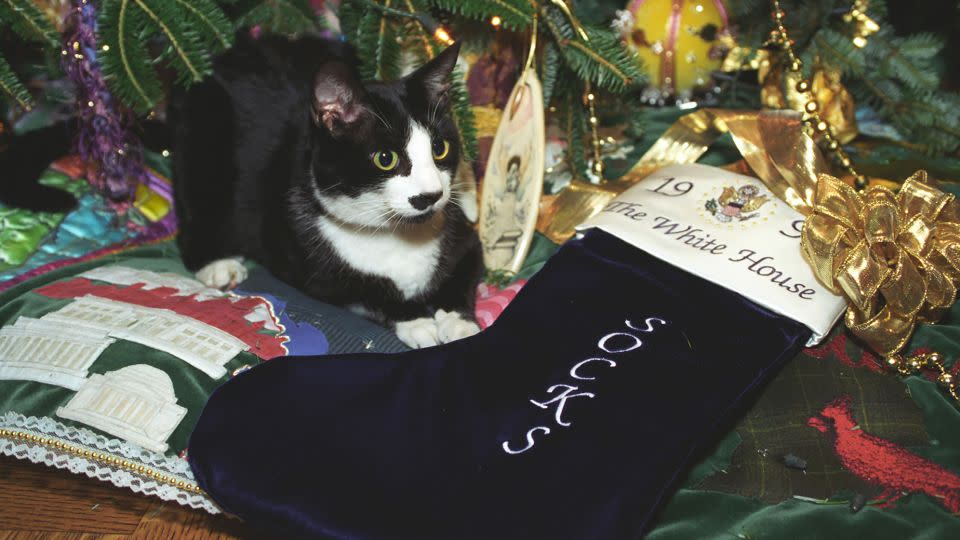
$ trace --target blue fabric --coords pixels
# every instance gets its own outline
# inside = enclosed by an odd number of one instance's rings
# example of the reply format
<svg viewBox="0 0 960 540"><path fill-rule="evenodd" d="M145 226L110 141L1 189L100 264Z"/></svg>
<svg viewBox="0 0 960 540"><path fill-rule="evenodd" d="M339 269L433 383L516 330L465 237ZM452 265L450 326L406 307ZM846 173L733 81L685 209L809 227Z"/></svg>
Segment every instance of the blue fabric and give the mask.
<svg viewBox="0 0 960 540"><path fill-rule="evenodd" d="M344 309L312 298L275 277L262 267L256 266L242 285L245 291L267 292L271 297L279 300L284 304L276 309L291 338L288 348L290 355L319 354L336 354L361 351L368 352L402 352L410 349L397 338L393 331ZM295 324L296 329L288 325L287 319Z"/></svg>
<svg viewBox="0 0 960 540"><path fill-rule="evenodd" d="M801 348L810 331L737 295L669 265L601 231L592 230L582 239L568 242L524 288L494 325L476 337L433 348L391 355L377 354L289 357L270 361L232 379L213 393L191 437L189 458L200 485L227 510L254 524L304 537L365 539L591 539L635 538L649 527L659 505L687 465L748 405L745 399Z"/></svg>
<svg viewBox="0 0 960 540"><path fill-rule="evenodd" d="M269 302L283 329L282 334L289 339L284 345L290 355L323 355L329 351L329 343L323 331L305 322L299 323L293 320L286 311L287 302L271 294L259 291L255 292L247 290L234 289L234 293L244 296L259 296Z"/></svg>

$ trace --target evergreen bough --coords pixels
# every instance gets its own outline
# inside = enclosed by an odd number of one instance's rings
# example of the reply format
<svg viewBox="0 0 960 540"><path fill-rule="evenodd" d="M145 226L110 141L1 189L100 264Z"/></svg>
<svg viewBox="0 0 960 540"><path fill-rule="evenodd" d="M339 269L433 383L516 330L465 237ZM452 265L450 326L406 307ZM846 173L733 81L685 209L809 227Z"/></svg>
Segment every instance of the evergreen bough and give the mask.
<svg viewBox="0 0 960 540"><path fill-rule="evenodd" d="M850 0L781 0L781 5L786 15L785 22L808 76L817 63L842 74L842 81L858 103L870 105L882 118L896 129L906 142L931 154L955 153L960 147L960 94L941 90L941 67L938 57L944 46L943 38L924 33L896 37L887 18L887 3L883 0L869 1L867 13L880 27L879 31L867 37L864 48L857 48L851 40L849 24L843 20L843 14L850 11ZM735 25L738 44L757 51L770 36L770 0L729 0L732 19Z"/></svg>
<svg viewBox="0 0 960 540"><path fill-rule="evenodd" d="M25 41L38 44L45 49L52 50L58 47L59 41L59 35L53 24L41 10L30 0L0 0L0 32L11 30ZM0 51L0 97L13 103L24 110L32 107L34 103L29 92Z"/></svg>
<svg viewBox="0 0 960 540"><path fill-rule="evenodd" d="M433 57L439 44L432 35L436 20L449 21L455 38L460 27L466 27L474 21L486 24L495 16L500 17L500 28L525 35L531 31L535 14L539 16L537 47L539 51L538 73L543 84L545 104L555 103L562 122L570 128L566 132L570 145L569 159L576 174L585 177L588 166L585 151L587 128L587 119L581 97L588 80L598 90L619 95L638 86L645 78L639 60L622 45L618 36L607 28L583 25L588 39L582 39L571 21L559 7L547 0L532 2L528 0L343 0L339 15L344 36L357 47L365 76L387 80L399 77L401 51L412 51L422 61ZM462 74L454 74L455 111L468 159L475 155L475 131L470 120L472 113L462 81Z"/></svg>
<svg viewBox="0 0 960 540"><path fill-rule="evenodd" d="M295 33L318 28L318 22L306 0L284 0L250 1L222 0L219 4L213 0L103 0L99 7L98 36L100 42L108 47L99 56L107 82L113 92L121 101L138 113L149 112L164 96L164 89L156 72L157 64L171 68L177 74L177 83L187 85L198 82L212 72L212 57L232 46L235 32L241 28L259 25L266 31ZM234 17L229 19L221 4L227 7Z"/></svg>

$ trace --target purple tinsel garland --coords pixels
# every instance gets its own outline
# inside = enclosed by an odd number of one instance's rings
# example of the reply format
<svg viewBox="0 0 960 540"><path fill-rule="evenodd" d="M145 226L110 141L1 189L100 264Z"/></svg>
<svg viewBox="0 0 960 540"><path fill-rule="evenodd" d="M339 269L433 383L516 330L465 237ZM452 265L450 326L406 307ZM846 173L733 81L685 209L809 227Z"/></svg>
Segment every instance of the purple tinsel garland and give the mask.
<svg viewBox="0 0 960 540"><path fill-rule="evenodd" d="M107 87L97 59L98 48L96 42L97 14L94 0L73 0L73 6L66 17L62 61L62 66L75 88L79 126L76 141L78 152L86 164L88 180L115 201L124 206L129 202L136 185L146 179L141 144L126 125L134 120L132 115L121 110Z"/></svg>

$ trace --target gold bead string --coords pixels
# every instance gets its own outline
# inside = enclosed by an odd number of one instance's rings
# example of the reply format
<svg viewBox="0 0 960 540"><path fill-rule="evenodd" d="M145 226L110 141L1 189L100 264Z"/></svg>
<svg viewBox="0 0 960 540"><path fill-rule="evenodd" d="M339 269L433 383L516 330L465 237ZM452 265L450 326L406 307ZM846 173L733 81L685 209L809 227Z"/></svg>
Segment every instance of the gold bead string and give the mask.
<svg viewBox="0 0 960 540"><path fill-rule="evenodd" d="M851 26L853 35L852 42L857 48L864 48L867 44L869 36L879 31L880 27L868 14L870 0L853 0L850 11L843 15L844 22Z"/></svg>
<svg viewBox="0 0 960 540"><path fill-rule="evenodd" d="M593 171L602 181L605 167L601 155L602 140L599 135L598 128L598 118L596 114L595 101L596 97L592 89L592 86L588 79L585 85L585 90L583 98L584 103L589 111L589 116L588 121L590 125L592 139L593 159L594 157Z"/></svg>
<svg viewBox="0 0 960 540"><path fill-rule="evenodd" d="M599 135L599 122L595 108L596 95L593 91L590 81L586 79L584 89L583 104L589 111L588 122L590 126L592 148L594 161L592 169L602 182L605 168L601 155L601 149L603 142ZM549 0L549 2L558 8L568 20L580 39L586 43L590 40L588 33L570 8L565 0ZM546 13L546 5L540 8ZM536 2L531 3L536 9Z"/></svg>
<svg viewBox="0 0 960 540"><path fill-rule="evenodd" d="M945 366L941 355L935 351L928 353L916 353L908 357L900 355L894 355L887 358L886 363L888 367L903 376L915 374L924 369L934 370L938 371L937 380L938 384L960 405L960 388L954 375L949 372Z"/></svg>
<svg viewBox="0 0 960 540"><path fill-rule="evenodd" d="M206 496L205 492L198 486L181 478L131 460L120 458L108 453L94 450L53 437L44 436L18 430L0 429L0 437L29 443L90 460L96 461L117 469L122 469L132 474L151 479L160 483L173 486L181 490Z"/></svg>
<svg viewBox="0 0 960 540"><path fill-rule="evenodd" d="M807 77L802 75L803 62L796 54L793 45L783 21L786 15L782 8L779 0L771 0L772 6L772 14L775 27L771 34L771 41L782 49L787 56L788 64L787 68L798 75L799 80L796 84L796 90L809 98L803 107L804 119L821 137L821 143L834 155L836 159L854 178L854 185L859 190L865 189L869 182L867 177L861 174L855 169L849 156L836 138L833 129L825 119L820 115L819 106L813 94L812 85Z"/></svg>

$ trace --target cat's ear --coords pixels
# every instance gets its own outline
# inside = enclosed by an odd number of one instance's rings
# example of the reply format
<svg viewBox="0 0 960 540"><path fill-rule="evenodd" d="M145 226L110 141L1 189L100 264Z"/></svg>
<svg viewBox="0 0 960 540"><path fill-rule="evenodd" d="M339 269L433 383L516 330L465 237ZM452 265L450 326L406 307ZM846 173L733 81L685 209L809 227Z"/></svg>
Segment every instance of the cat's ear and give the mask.
<svg viewBox="0 0 960 540"><path fill-rule="evenodd" d="M446 100L450 85L450 77L457 60L460 48L460 42L456 42L430 61L419 68L408 76L408 85L412 85L425 94L429 103Z"/></svg>
<svg viewBox="0 0 960 540"><path fill-rule="evenodd" d="M346 131L349 127L362 119L366 114L365 97L366 93L362 84L352 69L346 64L339 62L329 62L321 67L314 79L314 85L312 111L314 123L320 127L325 127L333 136L338 136Z"/></svg>

